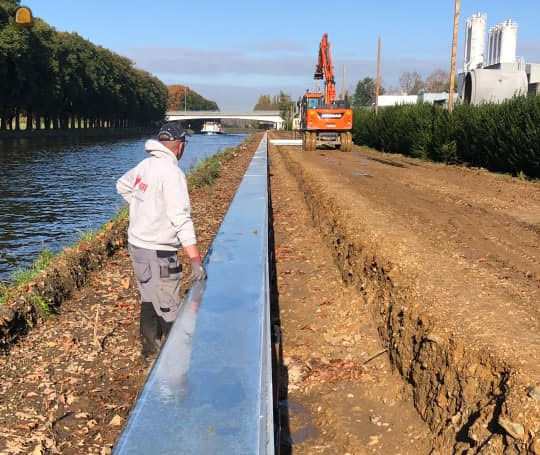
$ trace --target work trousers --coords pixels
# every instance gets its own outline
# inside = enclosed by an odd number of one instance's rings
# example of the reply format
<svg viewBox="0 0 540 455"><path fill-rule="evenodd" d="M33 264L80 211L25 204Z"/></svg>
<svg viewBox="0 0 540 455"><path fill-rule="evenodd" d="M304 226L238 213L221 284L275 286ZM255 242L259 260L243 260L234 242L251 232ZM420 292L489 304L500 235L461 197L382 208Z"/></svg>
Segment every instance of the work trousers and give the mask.
<svg viewBox="0 0 540 455"><path fill-rule="evenodd" d="M143 355L149 355L159 351L162 341L168 334L177 314L180 304L179 294L182 276L182 269L176 251L153 250L140 248L128 243L128 247L132 261L135 276L141 296L140 331Z"/></svg>

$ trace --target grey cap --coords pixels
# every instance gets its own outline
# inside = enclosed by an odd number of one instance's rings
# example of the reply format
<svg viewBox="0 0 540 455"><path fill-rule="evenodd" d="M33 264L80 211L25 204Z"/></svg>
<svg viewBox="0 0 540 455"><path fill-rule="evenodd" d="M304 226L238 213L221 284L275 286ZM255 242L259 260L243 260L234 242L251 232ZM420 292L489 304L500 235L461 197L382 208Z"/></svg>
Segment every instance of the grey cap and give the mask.
<svg viewBox="0 0 540 455"><path fill-rule="evenodd" d="M184 129L179 122L168 122L162 125L158 133L158 141L168 141L185 140L185 136L190 136Z"/></svg>

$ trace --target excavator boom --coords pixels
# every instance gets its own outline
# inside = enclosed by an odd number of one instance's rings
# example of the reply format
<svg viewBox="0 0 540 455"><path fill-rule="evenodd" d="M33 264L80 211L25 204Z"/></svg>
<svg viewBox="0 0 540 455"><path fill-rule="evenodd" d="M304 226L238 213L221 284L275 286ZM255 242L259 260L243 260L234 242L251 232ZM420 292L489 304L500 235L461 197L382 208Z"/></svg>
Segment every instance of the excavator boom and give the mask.
<svg viewBox="0 0 540 455"><path fill-rule="evenodd" d="M327 33L324 33L319 48L319 53L318 62L314 76L314 79L319 80L325 79L325 104L333 104L336 97L334 70L331 54L331 45L328 39Z"/></svg>

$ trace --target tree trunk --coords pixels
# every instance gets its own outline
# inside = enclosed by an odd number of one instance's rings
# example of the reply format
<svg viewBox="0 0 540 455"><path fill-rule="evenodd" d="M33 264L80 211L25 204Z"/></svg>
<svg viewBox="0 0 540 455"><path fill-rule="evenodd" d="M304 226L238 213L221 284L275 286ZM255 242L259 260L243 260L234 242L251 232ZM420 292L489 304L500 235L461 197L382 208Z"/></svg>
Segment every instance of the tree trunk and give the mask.
<svg viewBox="0 0 540 455"><path fill-rule="evenodd" d="M33 129L33 115L32 108L27 108L27 118L26 131L30 131L30 133Z"/></svg>
<svg viewBox="0 0 540 455"><path fill-rule="evenodd" d="M16 108L15 111L15 129L16 131L20 131L20 113L18 108Z"/></svg>

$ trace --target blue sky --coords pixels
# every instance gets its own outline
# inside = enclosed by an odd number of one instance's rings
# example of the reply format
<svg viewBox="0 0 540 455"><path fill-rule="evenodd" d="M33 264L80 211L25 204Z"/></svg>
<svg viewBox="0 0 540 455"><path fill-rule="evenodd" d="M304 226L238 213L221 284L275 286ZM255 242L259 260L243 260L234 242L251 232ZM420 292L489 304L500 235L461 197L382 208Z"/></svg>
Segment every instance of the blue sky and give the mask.
<svg viewBox="0 0 540 455"><path fill-rule="evenodd" d="M23 0L23 4L59 30L75 31L85 38L132 59L138 67L151 72L168 84L175 83L187 84L207 98L215 100L222 110L236 110L251 109L261 93L275 94L282 90L296 98L314 85L312 77L316 63L319 43L323 33L327 31L331 43L339 93L342 82L342 65L346 64L347 88L352 92L358 80L366 76L375 77L377 37L382 36L382 78L385 86L397 86L402 71L417 71L424 75L438 68L449 70L454 0L324 1L319 0L261 1L221 1L209 0L194 2L167 0L156 2L137 0L95 0L87 2L68 0ZM467 17L478 11L488 13L488 27L509 18L519 22L518 54L530 62L540 62L540 3L536 0L514 2L499 0L462 1L458 55L458 68L462 66L464 26Z"/></svg>

